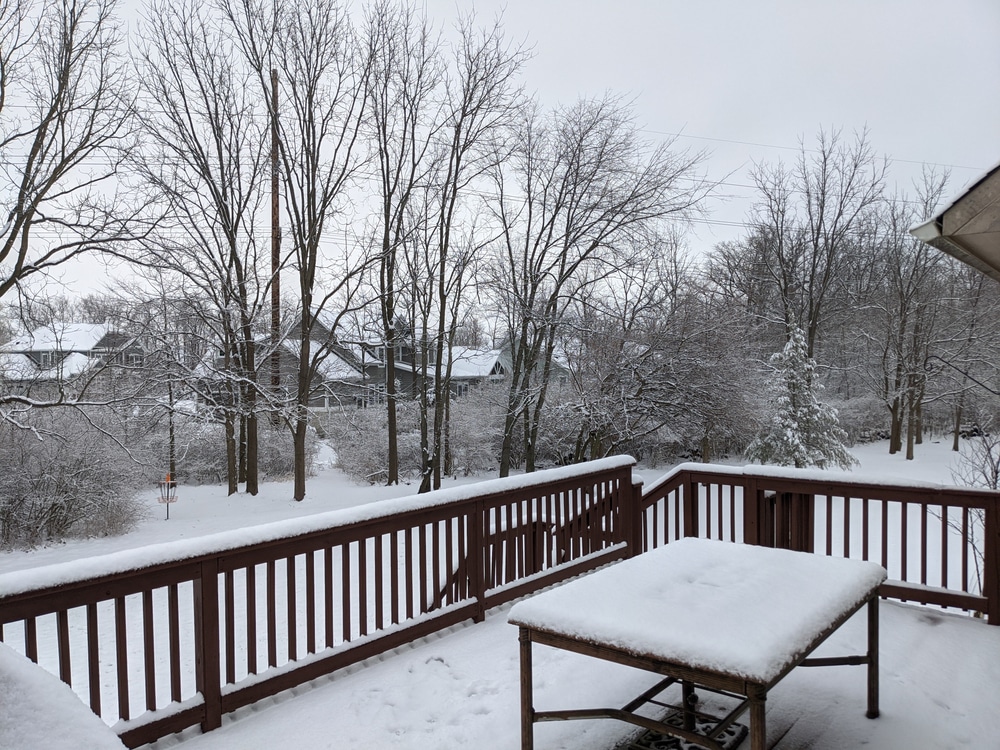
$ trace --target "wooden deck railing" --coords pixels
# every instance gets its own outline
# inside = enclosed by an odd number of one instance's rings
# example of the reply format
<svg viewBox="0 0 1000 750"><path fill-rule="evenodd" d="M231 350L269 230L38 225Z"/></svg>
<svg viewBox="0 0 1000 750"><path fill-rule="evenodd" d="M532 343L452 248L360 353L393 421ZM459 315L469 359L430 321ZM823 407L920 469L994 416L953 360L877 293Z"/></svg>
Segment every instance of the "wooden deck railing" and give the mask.
<svg viewBox="0 0 1000 750"><path fill-rule="evenodd" d="M933 485L898 485L867 482L831 472L781 470L765 467L735 468L685 463L645 490L640 506L640 549L644 551L684 536L696 536L876 561L888 570L889 580L880 590L888 597L973 611L987 615L991 624L1000 624L1000 493L995 491L949 488Z"/></svg>
<svg viewBox="0 0 1000 750"><path fill-rule="evenodd" d="M205 731L220 726L222 714L469 619L479 622L487 609L614 560L637 554L683 536L696 536L877 560L890 571L883 595L982 612L1000 625L1000 492L858 483L833 474L685 464L643 491L632 475L633 459L621 457L336 512L0 577L0 639L62 677L132 748L198 723Z"/></svg>
<svg viewBox="0 0 1000 750"><path fill-rule="evenodd" d="M632 458L622 457L395 501L171 545L88 560L84 570L73 564L0 577L0 638L60 676L133 748L198 723L205 731L219 726L224 713L469 619L482 620L486 609L627 555L621 510L633 505Z"/></svg>

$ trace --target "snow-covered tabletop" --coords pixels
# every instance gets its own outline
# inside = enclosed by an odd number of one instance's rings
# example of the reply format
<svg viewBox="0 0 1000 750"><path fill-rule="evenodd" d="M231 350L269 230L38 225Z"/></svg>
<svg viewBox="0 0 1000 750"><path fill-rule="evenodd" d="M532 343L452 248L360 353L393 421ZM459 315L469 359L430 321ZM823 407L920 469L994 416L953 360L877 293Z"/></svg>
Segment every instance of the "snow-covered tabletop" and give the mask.
<svg viewBox="0 0 1000 750"><path fill-rule="evenodd" d="M767 684L796 662L824 631L869 598L886 577L885 569L874 563L748 545L686 538L596 572L516 604L509 613L508 622L534 630L616 648L631 654Z"/></svg>

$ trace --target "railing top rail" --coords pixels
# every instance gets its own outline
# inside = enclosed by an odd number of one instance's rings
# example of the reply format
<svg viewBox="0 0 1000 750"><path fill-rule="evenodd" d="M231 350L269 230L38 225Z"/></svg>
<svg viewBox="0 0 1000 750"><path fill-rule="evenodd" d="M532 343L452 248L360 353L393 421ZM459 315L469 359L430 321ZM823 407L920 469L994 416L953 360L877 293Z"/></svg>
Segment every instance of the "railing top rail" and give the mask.
<svg viewBox="0 0 1000 750"><path fill-rule="evenodd" d="M97 580L188 564L221 555L239 553L289 540L379 521L387 518L413 515L447 505L467 503L504 495L522 495L536 488L627 470L630 478L635 459L630 456L616 456L570 466L544 470L529 474L472 483L423 494L384 500L374 503L187 539L168 542L31 569L0 574L0 600L26 595L38 595L81 583L92 584Z"/></svg>
<svg viewBox="0 0 1000 750"><path fill-rule="evenodd" d="M734 478L753 478L780 485L797 484L817 489L839 487L851 488L853 495L869 494L876 496L887 491L915 493L931 493L976 501L1000 501L1000 491L987 489L962 487L915 480L909 481L872 475L857 474L853 475L838 471L755 465L737 466L688 462L680 464L646 487L643 495L650 495L665 485L682 480L685 475L701 481Z"/></svg>

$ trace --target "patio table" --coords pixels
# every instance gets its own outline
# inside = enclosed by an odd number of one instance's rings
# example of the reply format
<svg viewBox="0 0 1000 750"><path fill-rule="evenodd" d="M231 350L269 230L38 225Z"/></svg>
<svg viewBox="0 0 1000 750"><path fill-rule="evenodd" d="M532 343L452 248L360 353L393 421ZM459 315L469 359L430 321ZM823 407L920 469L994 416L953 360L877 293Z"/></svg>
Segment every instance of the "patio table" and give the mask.
<svg viewBox="0 0 1000 750"><path fill-rule="evenodd" d="M867 717L878 717L878 590L887 573L876 563L747 545L687 538L615 564L515 604L509 614L509 622L519 627L521 683L521 749L534 750L534 723L543 721L613 718L715 750L721 750L720 735L749 709L750 750L766 750L765 704L768 692L796 666L867 665ZM532 644L545 645L650 671L662 677L657 683L621 708L591 708L539 711L533 705ZM831 633L867 604L867 652L862 655L807 658ZM697 710L697 689L729 696L737 704L725 717L710 717ZM678 682L681 686L681 705L672 705L659 700L660 693ZM676 709L684 719L679 727L662 722L664 710ZM696 732L696 721L709 721L710 729Z"/></svg>

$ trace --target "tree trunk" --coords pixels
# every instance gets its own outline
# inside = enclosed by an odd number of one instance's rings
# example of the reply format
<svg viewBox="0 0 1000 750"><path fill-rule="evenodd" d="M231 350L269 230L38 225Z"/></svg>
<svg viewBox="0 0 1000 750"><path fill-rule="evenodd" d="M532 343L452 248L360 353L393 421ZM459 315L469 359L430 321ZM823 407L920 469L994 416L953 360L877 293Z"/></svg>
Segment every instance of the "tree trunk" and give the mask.
<svg viewBox="0 0 1000 750"><path fill-rule="evenodd" d="M224 424L227 464L228 495L232 495L238 493L237 470L237 446L235 417L231 411L227 411L226 414Z"/></svg>
<svg viewBox="0 0 1000 750"><path fill-rule="evenodd" d="M239 427L238 431L237 470L237 484L246 483L247 469L247 415L241 412L238 422ZM243 401L244 389L242 384L238 390L241 395L241 401Z"/></svg>
<svg viewBox="0 0 1000 750"><path fill-rule="evenodd" d="M957 452L960 450L960 433L963 410L962 398L960 394L959 400L954 411L954 427L953 434L952 451Z"/></svg>
<svg viewBox="0 0 1000 750"><path fill-rule="evenodd" d="M306 323L307 308L304 304L303 319L300 337L297 397L296 401L293 445L294 457L294 487L293 496L296 501L304 500L306 492L306 441L309 415L308 408L310 389L310 372L311 342L309 336L312 327Z"/></svg>
<svg viewBox="0 0 1000 750"><path fill-rule="evenodd" d="M259 493L259 474L258 419L255 411L251 410L247 417L246 424L247 439L246 444L246 463L247 467L246 482L246 492L253 497Z"/></svg>
<svg viewBox="0 0 1000 750"><path fill-rule="evenodd" d="M398 431L396 394L395 381L395 341L394 336L386 345L386 377L385 381L388 437L387 464L387 485L399 484Z"/></svg>

